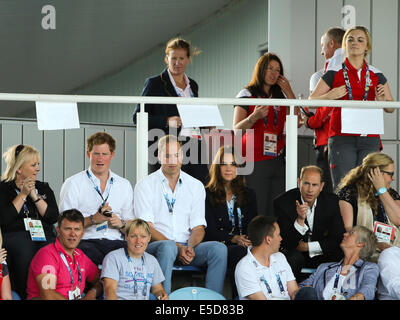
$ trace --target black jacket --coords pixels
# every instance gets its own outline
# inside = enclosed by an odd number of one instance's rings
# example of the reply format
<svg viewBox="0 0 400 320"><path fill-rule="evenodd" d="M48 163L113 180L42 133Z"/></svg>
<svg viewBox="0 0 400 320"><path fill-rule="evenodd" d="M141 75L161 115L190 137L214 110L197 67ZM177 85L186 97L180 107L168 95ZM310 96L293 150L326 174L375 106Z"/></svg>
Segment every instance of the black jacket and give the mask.
<svg viewBox="0 0 400 320"><path fill-rule="evenodd" d="M12 202L18 194L16 191L16 186L14 181L6 182L1 180L0 185L0 227L3 234L8 232L23 231L25 230L24 220L25 216L24 211L24 207L22 207L20 212L18 213ZM41 220L46 236L54 236L53 231L53 224L57 222L59 212L56 200L53 192L48 183L44 182L36 181L36 186L39 195L46 195L46 200L48 206L43 218L39 213L31 198L28 195L26 203L29 212L28 216L33 219L37 219Z"/></svg>
<svg viewBox="0 0 400 320"><path fill-rule="evenodd" d="M164 130L164 132L168 132L167 118L173 116L179 116L178 110L176 105L168 104L145 104L145 110L148 114L149 124L149 130L156 128ZM169 77L167 69L165 69L161 74L150 78L146 79L143 91L141 96L155 96L174 97L178 97L175 89ZM193 79L189 78L190 82L190 86L194 96L198 98L198 85ZM136 124L136 115L140 110L140 104L138 104L135 109L133 116L133 123Z"/></svg>
<svg viewBox="0 0 400 320"><path fill-rule="evenodd" d="M343 221L340 213L339 202L338 198L335 194L322 191L317 198L317 204L315 209L311 241L319 241L324 256L331 257L339 257L343 254L339 245L343 238L345 231ZM284 193L277 197L273 202L275 215L278 219L282 239L281 248L291 250L296 248L299 242L303 237L294 226L295 220L297 220L296 199L301 203L301 196L299 188L295 188Z"/></svg>
<svg viewBox="0 0 400 320"><path fill-rule="evenodd" d="M206 195L205 214L207 226L205 233L204 241L217 241L225 243L227 245L232 244L231 240L233 236L239 234L239 230L237 228L233 235L228 234L232 231L232 224L229 219L226 201L223 205L217 206L213 206L210 197L210 191L206 188ZM247 205L241 208L242 220L242 233L247 235L247 228L249 223L257 214L257 210L256 193L251 189L247 188L248 200ZM237 205L235 202L234 210L235 220L237 226Z"/></svg>

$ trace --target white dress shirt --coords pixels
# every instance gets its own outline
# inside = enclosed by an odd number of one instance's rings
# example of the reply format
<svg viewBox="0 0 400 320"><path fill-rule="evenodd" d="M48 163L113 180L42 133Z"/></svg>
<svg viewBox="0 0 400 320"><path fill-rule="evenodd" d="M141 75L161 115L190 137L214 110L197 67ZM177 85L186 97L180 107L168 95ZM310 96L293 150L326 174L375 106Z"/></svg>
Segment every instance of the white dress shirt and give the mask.
<svg viewBox="0 0 400 320"><path fill-rule="evenodd" d="M190 81L186 74L184 74L184 78L186 85L185 89L182 89L176 85L176 83L169 69L167 69L168 74L171 82L174 87L176 92L179 97L188 97L186 98L194 97L194 95L191 89L190 85ZM198 136L199 132L198 128L182 127L182 129L180 133L180 136L188 136L190 137L194 135Z"/></svg>
<svg viewBox="0 0 400 320"><path fill-rule="evenodd" d="M176 242L187 243L191 234L191 230L197 226L207 226L205 218L205 190L203 185L200 181L181 171L179 179L173 193L167 180L160 167L160 169L139 181L134 188L134 209L137 217L152 223L155 229L161 233L167 238ZM171 214L164 195L167 194L170 201L176 199Z"/></svg>
<svg viewBox="0 0 400 320"><path fill-rule="evenodd" d="M378 300L400 300L400 248L395 246L391 246L393 247L386 249L381 253L378 261L378 265L380 270L380 275L378 285Z"/></svg>
<svg viewBox="0 0 400 320"><path fill-rule="evenodd" d="M59 206L60 212L74 208L79 210L85 218L96 213L104 200L108 197L107 201L115 214L122 220L134 220L133 201L133 188L128 180L117 175L110 170L106 188L101 196L96 190L95 185L100 191L100 181L89 168L70 177L63 183L60 193L60 201ZM82 239L98 239L105 238L109 240L120 240L123 238L121 232L117 229L107 227L98 231L99 225L94 225L87 228Z"/></svg>
<svg viewBox="0 0 400 320"><path fill-rule="evenodd" d="M318 241L310 241L312 242L308 242L309 252L310 259L311 258L323 254L322 249ZM306 215L306 219L311 230L312 233L313 229L313 226L315 209L317 204L317 200L316 198L312 208L308 207L308 210ZM294 226L299 233L304 236L306 234L309 229L307 225L301 226L297 221L297 217L294 224ZM301 196L302 203L304 204L305 202L303 198Z"/></svg>

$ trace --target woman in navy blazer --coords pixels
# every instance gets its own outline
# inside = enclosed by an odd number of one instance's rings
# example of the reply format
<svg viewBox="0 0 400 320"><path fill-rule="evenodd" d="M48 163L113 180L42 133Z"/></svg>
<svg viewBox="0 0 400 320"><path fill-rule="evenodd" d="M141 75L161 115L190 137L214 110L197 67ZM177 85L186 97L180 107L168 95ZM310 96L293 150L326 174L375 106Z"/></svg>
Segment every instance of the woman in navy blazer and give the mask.
<svg viewBox="0 0 400 320"><path fill-rule="evenodd" d="M367 261L376 250L377 240L375 234L368 229L362 226L355 226L350 231L345 233L342 241L340 245L345 255L344 259L339 262L331 263L323 263L317 269L308 279L299 284L300 289L296 296L295 300L306 300L310 299L327 300L374 300L379 273L379 268L377 264Z"/></svg>
<svg viewBox="0 0 400 320"><path fill-rule="evenodd" d="M228 260L227 273L232 285L234 297L237 293L234 278L234 270L239 260L247 254L247 248L252 244L247 237L247 227L249 223L257 214L257 205L255 191L246 187L245 176L237 174L238 165L235 160L235 155L234 148L229 146L227 147L222 146L217 153L210 168L210 180L206 187L206 198L205 213L207 225L204 241L219 241L225 244L228 249Z"/></svg>
<svg viewBox="0 0 400 320"><path fill-rule="evenodd" d="M143 91L142 96L186 97L198 97L198 84L192 79L185 74L186 67L190 63L192 55L197 55L198 51L192 49L188 42L180 38L174 38L167 43L165 51L165 61L167 68L160 74L146 79ZM151 133L150 136L149 147L154 144L156 147L158 138L167 134L174 134L179 135L182 127L182 122L176 105L172 104L164 104L145 104L145 110L148 114L148 122L149 130L155 129L159 129L159 132L152 131L156 135L152 141ZM208 169L206 164L201 164L201 156L196 159L198 163L190 163L182 165L182 170L198 179L204 183L208 174ZM157 162L157 147L149 149L149 173L156 171L160 166ZM140 109L140 104L138 104L133 115L133 121L136 125L136 116ZM186 137L185 143L190 141L194 138ZM201 151L200 143L197 143L199 155ZM191 162L194 159L190 158Z"/></svg>

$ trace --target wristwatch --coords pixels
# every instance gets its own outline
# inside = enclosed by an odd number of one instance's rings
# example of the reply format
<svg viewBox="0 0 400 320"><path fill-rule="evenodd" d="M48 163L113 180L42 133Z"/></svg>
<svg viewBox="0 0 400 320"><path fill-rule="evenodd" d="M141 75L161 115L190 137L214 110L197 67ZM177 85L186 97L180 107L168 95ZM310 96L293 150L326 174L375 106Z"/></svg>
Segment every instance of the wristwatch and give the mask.
<svg viewBox="0 0 400 320"><path fill-rule="evenodd" d="M376 196L378 196L385 193L386 191L387 193L387 189L386 187L383 187L379 188L375 195Z"/></svg>
<svg viewBox="0 0 400 320"><path fill-rule="evenodd" d="M122 225L119 229L120 230L121 230L126 226L126 222L125 221L121 219Z"/></svg>

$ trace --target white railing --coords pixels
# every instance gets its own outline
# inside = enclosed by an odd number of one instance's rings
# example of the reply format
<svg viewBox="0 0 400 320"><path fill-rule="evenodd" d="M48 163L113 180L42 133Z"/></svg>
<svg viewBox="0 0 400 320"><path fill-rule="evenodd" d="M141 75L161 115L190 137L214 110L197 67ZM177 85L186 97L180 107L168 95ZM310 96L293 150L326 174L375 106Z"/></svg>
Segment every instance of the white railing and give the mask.
<svg viewBox="0 0 400 320"><path fill-rule="evenodd" d="M144 104L158 104L215 105L277 105L290 107L290 114L287 115L286 126L286 190L296 187L297 171L297 117L294 113L294 106L302 106L315 107L322 106L343 107L375 109L382 108L400 108L399 102L361 101L333 100L318 100L276 99L226 98L192 98L170 97L116 96L88 95L62 95L40 94L26 94L0 93L0 100L17 101L49 101L88 103L112 103L141 104L140 112L137 115L137 181L146 176L147 176L148 146L148 115L144 110Z"/></svg>

